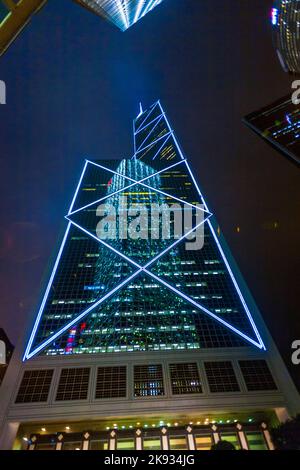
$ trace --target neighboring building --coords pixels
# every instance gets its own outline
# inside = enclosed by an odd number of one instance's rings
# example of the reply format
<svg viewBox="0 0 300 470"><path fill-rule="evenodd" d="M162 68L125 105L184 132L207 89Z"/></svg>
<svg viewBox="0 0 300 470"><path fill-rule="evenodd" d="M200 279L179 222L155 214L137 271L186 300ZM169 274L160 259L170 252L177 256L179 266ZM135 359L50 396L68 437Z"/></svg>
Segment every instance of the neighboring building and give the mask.
<svg viewBox="0 0 300 470"><path fill-rule="evenodd" d="M286 156L299 165L300 163L300 104L297 105L293 104L291 95L289 95L247 116L243 119L244 123L252 129L269 143Z"/></svg>
<svg viewBox="0 0 300 470"><path fill-rule="evenodd" d="M238 449L273 449L267 425L283 420L299 411L299 396L271 337L208 208L161 106L159 101L142 113L134 121L134 157L130 159L103 161L86 161L67 218L66 230L36 318L29 334L14 356L1 389L0 448L57 449L122 449L208 449L220 439L230 440ZM203 227L203 249L188 250L186 237L175 238L172 228L170 239L159 236L163 223L160 218L159 226L151 225L152 238L129 238L123 219L118 216L117 231L123 230L123 237L99 239L100 203L117 209L123 215L127 204L143 204L148 210L151 204L177 204L175 213L182 206L192 217L192 228ZM108 222L107 233L113 235L113 228Z"/></svg>
<svg viewBox="0 0 300 470"><path fill-rule="evenodd" d="M0 0L0 55L2 55L18 35L31 19L33 14L37 13L45 4L47 0Z"/></svg>
<svg viewBox="0 0 300 470"><path fill-rule="evenodd" d="M13 353L14 347L12 344L9 340L5 332L1 327L0 330L0 381L0 387L6 372L9 363Z"/></svg>
<svg viewBox="0 0 300 470"><path fill-rule="evenodd" d="M291 73L300 73L300 0L276 0L271 11L271 20L273 31L274 42L279 60L284 70Z"/></svg>
<svg viewBox="0 0 300 470"><path fill-rule="evenodd" d="M78 3L111 22L123 31L127 30L130 27L151 11L164 0L74 0Z"/></svg>
<svg viewBox="0 0 300 470"><path fill-rule="evenodd" d="M164 0L73 0L77 3L107 20L113 23L119 28L124 31L137 22ZM31 19L33 14L37 12L46 4L47 0L0 0L0 56L3 54L14 40Z"/></svg>

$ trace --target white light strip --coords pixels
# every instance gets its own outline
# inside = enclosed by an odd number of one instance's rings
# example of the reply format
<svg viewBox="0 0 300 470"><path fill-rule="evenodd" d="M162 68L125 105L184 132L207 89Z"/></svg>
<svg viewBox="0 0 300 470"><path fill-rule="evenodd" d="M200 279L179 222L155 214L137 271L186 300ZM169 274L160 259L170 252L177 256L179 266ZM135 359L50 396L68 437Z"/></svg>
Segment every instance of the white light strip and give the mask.
<svg viewBox="0 0 300 470"><path fill-rule="evenodd" d="M105 246L124 259L135 266L138 270L133 276L138 275L141 271L145 271L147 274L152 275L152 273L148 272L145 268L150 266L162 256L175 247L179 243L193 232L199 227L204 224L206 219L202 221L179 239L177 240L166 249L149 262L143 267L127 256L102 240L75 222L70 219L69 220L67 215L66 217L72 224L85 233L89 236L93 238L99 243ZM78 322L93 309L103 301L105 300L117 290L119 290L116 288L107 294L97 302L90 307L72 320L68 325L63 327L54 335L49 338L39 346L33 352L26 356L26 359L30 358L53 341L56 338L62 334L68 329ZM123 287L125 281L119 286ZM129 277L128 282L133 278Z"/></svg>
<svg viewBox="0 0 300 470"><path fill-rule="evenodd" d="M138 270L111 291L104 296L97 302L90 307L66 325L60 330L44 342L33 351L29 354L26 355L26 359L29 359L35 355L43 349L48 345L52 343L55 339L62 335L65 331L69 330L73 325L77 323L89 313L110 297L112 295L127 284L137 276L142 270Z"/></svg>
<svg viewBox="0 0 300 470"><path fill-rule="evenodd" d="M175 292L180 296L193 305L204 312L215 320L219 322L257 347L263 350L263 345L257 342L212 312L202 305L196 302L193 299L177 289L173 286L165 281L161 278L157 276L147 269L155 262L169 251L171 250L184 239L187 237L207 220L209 222L208 217L176 241L170 246L168 247L151 260L143 267L122 253L111 246L107 244L77 224L75 224L77 227L94 238L99 242L103 244L117 254L135 266L139 268L139 273L142 269L142 271L150 276L167 287L171 290ZM73 324L79 322L74 318Z"/></svg>
<svg viewBox="0 0 300 470"><path fill-rule="evenodd" d="M167 136L172 134L174 132L172 131L163 135L159 138L155 140L146 146L141 149L140 149L135 153L138 154L142 152L143 152L150 147L151 147L156 144L156 143L160 141Z"/></svg>
<svg viewBox="0 0 300 470"><path fill-rule="evenodd" d="M170 194L166 193L162 191L140 182L139 184L142 186L147 187L147 188L171 198L196 209L201 210L210 214L211 214L207 209L203 209L190 203L176 197ZM110 171L115 174L135 183L136 185L137 181L127 176L126 177L119 173L113 170L109 170ZM103 169L108 170L108 169L98 163L97 163L90 161L88 162ZM164 168L164 169L159 172L165 172L167 168ZM150 175L150 178L154 176L155 175ZM177 164L179 163L183 163L181 162L177 162Z"/></svg>
<svg viewBox="0 0 300 470"><path fill-rule="evenodd" d="M140 129L152 113L153 111L156 107L158 103L155 103L151 109L147 112L148 111L144 111L147 113L145 117L138 128L137 127L136 132ZM135 123L136 121L139 118L136 118Z"/></svg>
<svg viewBox="0 0 300 470"><path fill-rule="evenodd" d="M130 28L129 27L128 19L127 19L123 5L121 1L122 0L115 0L121 17L123 21L125 28L126 29Z"/></svg>
<svg viewBox="0 0 300 470"><path fill-rule="evenodd" d="M57 257L43 298L37 317L35 321L34 326L29 339L23 358L23 362L26 359L30 350L38 327L49 293L57 270L64 248L69 232L71 225L70 221L67 226L63 240ZM78 184L73 198L70 206L69 213L71 212L73 207L80 187L85 173L88 162L86 161Z"/></svg>
<svg viewBox="0 0 300 470"><path fill-rule="evenodd" d="M153 123L164 115L161 114L155 118L147 124L137 131L134 131L134 135L136 135L143 131L144 130Z"/></svg>
<svg viewBox="0 0 300 470"><path fill-rule="evenodd" d="M212 312L204 307L203 305L199 304L189 297L159 277L155 275L151 272L147 270L143 270L148 274L171 290L184 299L216 320L234 332L250 342L261 349L264 347L259 343L258 343L224 320L216 315Z"/></svg>
<svg viewBox="0 0 300 470"><path fill-rule="evenodd" d="M238 294L245 311L252 326L254 330L262 349L267 350L258 331L250 312L242 294L240 290L237 282L235 278L226 257L220 244L218 238L210 221L208 221L209 226L212 234L214 238L220 253L226 266L235 288ZM206 209L209 210L206 203L204 198L194 177L190 167L187 161L185 159L185 163L191 176L197 190L203 201L203 203Z"/></svg>
<svg viewBox="0 0 300 470"><path fill-rule="evenodd" d="M163 117L163 115L161 115L155 124L150 132L149 132L144 140L139 146L136 152L137 153L138 153L140 149L141 149L143 144L147 141L153 132L161 121Z"/></svg>
<svg viewBox="0 0 300 470"><path fill-rule="evenodd" d="M143 7L145 3L145 0L139 0L139 2L137 6L136 12L133 20L133 24L135 24L138 20L140 17L141 12Z"/></svg>
<svg viewBox="0 0 300 470"><path fill-rule="evenodd" d="M82 207L72 212L69 212L68 215L72 215L93 205L100 202L112 197L113 196L119 193L127 190L138 184L139 184L146 180L162 173L179 165L183 163L183 161L180 161L153 174L131 184L123 188L112 193ZM123 176L119 173L117 173L113 170L107 169L107 171L109 171L119 176ZM94 163L89 161L88 161L88 163ZM125 180L128 177L124 177ZM98 166L97 163L96 166Z"/></svg>

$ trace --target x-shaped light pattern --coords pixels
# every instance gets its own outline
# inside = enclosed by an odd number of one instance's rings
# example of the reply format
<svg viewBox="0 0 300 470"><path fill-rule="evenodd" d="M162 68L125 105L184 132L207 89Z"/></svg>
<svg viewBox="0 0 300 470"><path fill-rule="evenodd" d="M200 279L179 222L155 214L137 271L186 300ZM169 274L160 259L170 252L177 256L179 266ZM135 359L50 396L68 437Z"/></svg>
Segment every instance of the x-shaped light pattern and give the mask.
<svg viewBox="0 0 300 470"><path fill-rule="evenodd" d="M31 337L24 355L24 359L29 359L35 355L85 317L92 311L118 291L124 287L136 277L142 273L146 274L154 279L194 306L242 337L254 345L262 349L264 346L260 338L253 321L251 322L259 342L254 340L194 300L149 270L152 264L171 250L207 221L210 225L209 219L212 215L204 204L204 210L198 207L181 199L152 187L144 182L156 175L171 169L179 165L185 164L190 171L187 161L183 158L182 160L140 180L134 180L134 179L119 173L98 163L87 160L69 211L66 217L69 222L63 242L39 312ZM72 220L72 215L93 205L102 202L116 194L136 186L140 185L152 191L159 193L199 210L203 210L206 215L202 221L169 246L162 251L149 261L143 266L133 260L124 254L96 236ZM109 249L134 266L137 270L88 308L75 317L68 323L32 351L30 351L35 334L44 309L51 285L53 281L58 265L71 225L75 226L104 246ZM84 176L88 164L93 165L111 173L119 176L130 182L127 186L113 193L99 199L85 206L73 211L74 204Z"/></svg>

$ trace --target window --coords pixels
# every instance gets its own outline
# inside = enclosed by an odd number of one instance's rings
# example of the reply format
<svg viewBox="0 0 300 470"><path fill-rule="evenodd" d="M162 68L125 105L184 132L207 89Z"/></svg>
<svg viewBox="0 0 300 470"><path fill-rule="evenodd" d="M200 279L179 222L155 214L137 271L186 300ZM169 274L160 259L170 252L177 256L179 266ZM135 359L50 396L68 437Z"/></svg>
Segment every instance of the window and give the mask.
<svg viewBox="0 0 300 470"><path fill-rule="evenodd" d="M177 436L175 437L170 437L170 441L169 439L170 445L170 449L173 450L186 450L188 449L187 440L185 436Z"/></svg>
<svg viewBox="0 0 300 470"><path fill-rule="evenodd" d="M68 451L81 450L81 441L73 441L71 442L65 442L64 441L62 450Z"/></svg>
<svg viewBox="0 0 300 470"><path fill-rule="evenodd" d="M246 432L246 435L248 443L250 450L268 450L268 449L263 436L261 433L255 432Z"/></svg>
<svg viewBox="0 0 300 470"><path fill-rule="evenodd" d="M241 369L248 391L272 390L276 390L277 388L266 361L262 360L246 360L244 361L239 361Z"/></svg>
<svg viewBox="0 0 300 470"><path fill-rule="evenodd" d="M235 448L237 450L241 449L241 446L238 438L237 433L231 432L222 432L221 435L221 440L224 441L231 443Z"/></svg>
<svg viewBox="0 0 300 470"><path fill-rule="evenodd" d="M89 450L94 450L92 451L99 450L108 450L108 441L106 440L91 440L90 443Z"/></svg>
<svg viewBox="0 0 300 470"><path fill-rule="evenodd" d="M159 396L164 395L163 375L162 366L160 365L135 365L134 368L134 393L135 397L152 396Z"/></svg>
<svg viewBox="0 0 300 470"><path fill-rule="evenodd" d="M197 365L196 363L185 363L181 364L170 364L170 371L172 391L173 395L185 394L202 393L202 389L199 375Z"/></svg>
<svg viewBox="0 0 300 470"><path fill-rule="evenodd" d="M56 444L54 443L49 442L47 443L39 443L35 446L35 450L42 451L54 451L56 448Z"/></svg>
<svg viewBox="0 0 300 470"><path fill-rule="evenodd" d="M240 390L235 374L231 361L224 361L222 362L205 362L206 373L211 393L226 392L236 392Z"/></svg>
<svg viewBox="0 0 300 470"><path fill-rule="evenodd" d="M146 450L160 450L161 448L161 442L160 437L157 436L153 437L143 438L143 449Z"/></svg>
<svg viewBox="0 0 300 470"><path fill-rule="evenodd" d="M53 373L53 369L51 370L33 370L25 371L22 380L16 399L15 403L24 403L45 402L47 401L52 379Z"/></svg>
<svg viewBox="0 0 300 470"><path fill-rule="evenodd" d="M70 369L62 369L56 397L56 401L75 400L80 400L87 399L90 373L90 368L74 368Z"/></svg>
<svg viewBox="0 0 300 470"><path fill-rule="evenodd" d="M212 440L211 436L196 436L195 439L196 449L199 450L210 450L212 445Z"/></svg>
<svg viewBox="0 0 300 470"><path fill-rule="evenodd" d="M107 398L117 398L126 397L126 366L122 366L118 367L99 367L97 373L96 392L95 397L96 399Z"/></svg>
<svg viewBox="0 0 300 470"><path fill-rule="evenodd" d="M134 450L135 448L135 440L133 439L127 438L129 439L118 439L117 442L117 449L120 450Z"/></svg>

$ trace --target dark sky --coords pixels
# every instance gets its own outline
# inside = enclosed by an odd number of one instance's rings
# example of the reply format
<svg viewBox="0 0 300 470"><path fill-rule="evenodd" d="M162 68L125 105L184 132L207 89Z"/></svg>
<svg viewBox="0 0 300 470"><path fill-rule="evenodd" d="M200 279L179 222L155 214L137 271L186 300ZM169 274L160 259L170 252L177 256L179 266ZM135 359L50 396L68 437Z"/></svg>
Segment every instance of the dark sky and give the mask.
<svg viewBox="0 0 300 470"><path fill-rule="evenodd" d="M210 207L217 217L225 236L271 332L300 387L299 366L291 366L291 341L300 338L299 291L299 248L300 178L299 169L268 146L240 122L243 116L288 93L291 80L281 69L272 46L269 17L272 0L167 0L130 30L124 33L69 0L50 0L47 6L37 15L0 60L0 78L7 83L7 106L0 106L1 140L0 296L1 300L0 326L4 327L12 341L16 342L27 320L37 308L41 290L47 276L54 250L65 225L64 218L81 171L84 158L120 158L132 155L132 118L137 114L139 100L147 106L159 98L168 114L182 146L194 169ZM275 221L280 225L277 230L269 229Z"/></svg>

